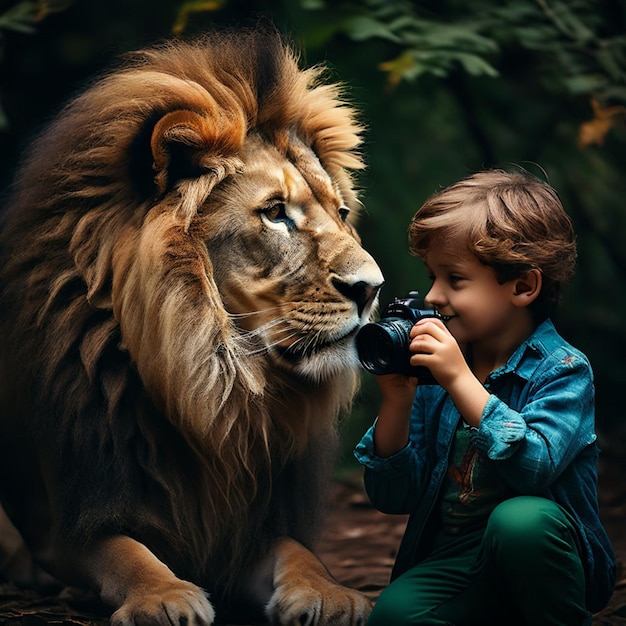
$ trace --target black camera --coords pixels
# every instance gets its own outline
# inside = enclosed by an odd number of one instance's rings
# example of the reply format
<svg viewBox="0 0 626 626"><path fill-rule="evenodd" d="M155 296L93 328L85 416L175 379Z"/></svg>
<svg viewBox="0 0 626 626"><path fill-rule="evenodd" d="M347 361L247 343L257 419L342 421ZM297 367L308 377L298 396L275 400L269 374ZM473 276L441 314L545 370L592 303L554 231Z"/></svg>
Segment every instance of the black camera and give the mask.
<svg viewBox="0 0 626 626"><path fill-rule="evenodd" d="M411 329L416 322L424 318L440 318L439 313L433 310L425 309L423 300L417 291L410 291L407 298L396 298L386 308L380 321L364 325L356 335L356 346L359 359L364 369L376 375L395 373L418 377L420 384L436 384L436 381L427 368L422 366L411 366L410 361L411 354L409 349L410 339L409 334Z"/></svg>

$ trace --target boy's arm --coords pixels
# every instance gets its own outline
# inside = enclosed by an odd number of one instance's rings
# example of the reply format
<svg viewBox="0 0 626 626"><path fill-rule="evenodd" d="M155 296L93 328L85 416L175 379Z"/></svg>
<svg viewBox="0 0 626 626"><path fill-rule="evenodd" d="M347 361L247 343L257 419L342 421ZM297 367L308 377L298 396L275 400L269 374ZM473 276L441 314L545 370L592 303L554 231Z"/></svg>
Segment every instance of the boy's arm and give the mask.
<svg viewBox="0 0 626 626"><path fill-rule="evenodd" d="M524 493L543 493L583 449L597 440L594 430L594 395L592 375L588 363L580 357L566 357L563 362L556 364L551 359L533 378L525 405L518 412L494 395L490 396L479 430L473 432L472 439L475 446L493 460L502 461L500 471L509 484Z"/></svg>
<svg viewBox="0 0 626 626"><path fill-rule="evenodd" d="M395 421L398 416L390 415L387 421L384 414L392 405L382 403L383 420L378 416L373 425L364 435L354 450L355 458L365 467L365 484L368 495L376 508L386 513L399 514L412 513L420 499L421 488L428 457L426 450L428 443L424 430L424 424L420 417L423 410L423 401L418 394L412 399L410 411L401 420ZM409 382L411 395L415 390L415 380ZM386 456L382 455L399 446L398 450ZM389 379L382 384L391 383L391 377L379 377ZM380 439L377 449L375 438Z"/></svg>
<svg viewBox="0 0 626 626"><path fill-rule="evenodd" d="M411 513L417 505L420 499L420 488L423 479L425 467L425 455L416 451L413 446L409 444L396 453L388 457L379 457L374 450L374 434L378 421L367 431L355 448L354 452L356 459L365 467L364 480L367 493L373 505L382 512L392 514L402 514Z"/></svg>
<svg viewBox="0 0 626 626"><path fill-rule="evenodd" d="M479 427L485 407L491 394L487 390L467 367L467 372L457 376L451 381L445 387L464 420L468 425L477 428Z"/></svg>
<svg viewBox="0 0 626 626"><path fill-rule="evenodd" d="M376 455L383 458L389 457L403 449L409 441L410 421L411 408L417 385L417 380L398 374L389 374L382 376L377 376L376 379L382 394L382 400L374 430L374 450Z"/></svg>

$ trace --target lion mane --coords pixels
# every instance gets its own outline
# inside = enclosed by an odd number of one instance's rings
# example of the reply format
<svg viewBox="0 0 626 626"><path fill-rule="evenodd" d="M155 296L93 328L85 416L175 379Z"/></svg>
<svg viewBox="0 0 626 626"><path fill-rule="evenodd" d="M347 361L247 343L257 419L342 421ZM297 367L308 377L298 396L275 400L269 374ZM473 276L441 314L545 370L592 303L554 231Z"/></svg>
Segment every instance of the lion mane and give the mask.
<svg viewBox="0 0 626 626"><path fill-rule="evenodd" d="M36 140L19 170L2 216L0 240L0 327L3 339L0 357L0 467L11 480L0 485L2 504L40 563L58 577L71 568L57 554L75 554L101 537L124 535L145 545L178 576L209 590L213 602L235 603L241 572L270 550L277 537L289 536L308 548L314 545L336 446L337 417L348 410L358 383L353 337L359 326L367 321L382 279L377 265L361 247L352 222L359 209L350 171L364 167L358 151L362 129L337 84L325 84L323 67L300 69L295 52L271 29L213 33L191 41L169 42L132 54L70 102Z"/></svg>

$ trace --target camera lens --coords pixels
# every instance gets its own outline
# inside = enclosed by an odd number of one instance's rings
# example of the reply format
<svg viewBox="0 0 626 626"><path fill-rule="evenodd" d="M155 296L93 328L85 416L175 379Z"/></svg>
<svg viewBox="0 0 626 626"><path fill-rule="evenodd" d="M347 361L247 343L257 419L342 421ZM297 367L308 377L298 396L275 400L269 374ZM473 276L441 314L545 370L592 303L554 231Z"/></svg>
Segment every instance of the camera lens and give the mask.
<svg viewBox="0 0 626 626"><path fill-rule="evenodd" d="M378 375L405 371L409 366L409 332L413 325L411 321L399 318L389 318L380 322L365 325L356 336L357 351L362 365L367 371Z"/></svg>
<svg viewBox="0 0 626 626"><path fill-rule="evenodd" d="M357 340L360 359L366 369L370 371L379 372L384 372L388 370L393 360L393 342L386 329L378 325L372 325L372 327L359 333Z"/></svg>

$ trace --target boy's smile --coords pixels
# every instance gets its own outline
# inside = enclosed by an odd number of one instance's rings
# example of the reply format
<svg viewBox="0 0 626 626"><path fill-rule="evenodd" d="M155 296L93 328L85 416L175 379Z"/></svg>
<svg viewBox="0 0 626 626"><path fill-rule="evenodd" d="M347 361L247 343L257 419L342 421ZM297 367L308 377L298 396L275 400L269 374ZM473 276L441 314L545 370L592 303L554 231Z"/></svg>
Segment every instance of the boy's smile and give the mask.
<svg viewBox="0 0 626 626"><path fill-rule="evenodd" d="M472 254L463 250L462 246L448 245L430 250L425 260L431 276L432 284L424 300L440 313L450 332L460 344L473 344L475 348L483 347L491 352L508 351L511 345L516 345L532 331L531 317L529 311L518 303L516 298L517 280L499 283L493 268L483 264Z"/></svg>

